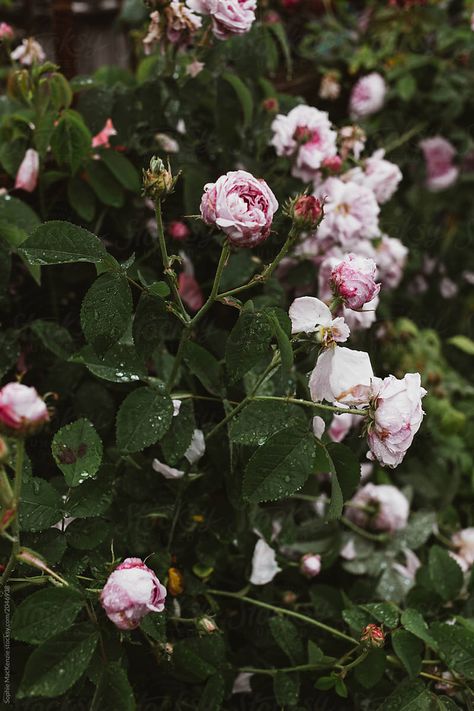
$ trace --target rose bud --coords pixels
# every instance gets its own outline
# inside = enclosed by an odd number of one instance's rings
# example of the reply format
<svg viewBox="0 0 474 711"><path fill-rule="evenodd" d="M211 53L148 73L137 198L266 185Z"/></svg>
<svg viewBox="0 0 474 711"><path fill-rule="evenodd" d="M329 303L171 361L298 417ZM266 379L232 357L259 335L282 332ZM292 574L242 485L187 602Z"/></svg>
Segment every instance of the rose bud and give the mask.
<svg viewBox="0 0 474 711"><path fill-rule="evenodd" d="M180 221L172 221L168 227L168 232L170 236L174 239L178 241L182 241L187 239L190 235L190 231L188 227L184 222Z"/></svg>
<svg viewBox="0 0 474 711"><path fill-rule="evenodd" d="M207 634L210 634L218 630L218 628L214 621L210 617L204 616L197 620L196 625L198 630Z"/></svg>
<svg viewBox="0 0 474 711"><path fill-rule="evenodd" d="M325 158L322 162L321 167L331 174L336 174L340 172L343 163L342 158L338 155L333 156Z"/></svg>
<svg viewBox="0 0 474 711"><path fill-rule="evenodd" d="M202 218L207 225L214 225L220 229L227 235L230 242L237 247L253 247L265 241L270 233L273 216L278 208L278 203L273 193L264 180L256 178L251 174L243 170L229 172L218 179L215 183L209 183L205 185L200 207Z"/></svg>
<svg viewBox="0 0 474 711"><path fill-rule="evenodd" d="M262 101L262 106L264 110L270 113L276 113L279 109L279 104L278 100L274 97L268 97Z"/></svg>
<svg viewBox="0 0 474 711"><path fill-rule="evenodd" d="M330 279L330 284L335 297L339 297L347 308L359 310L367 303L373 300L378 294L380 290L380 285L375 282L376 265L374 260L350 253L345 256L343 260L333 268Z"/></svg>
<svg viewBox="0 0 474 711"><path fill-rule="evenodd" d="M323 216L323 203L317 198L312 195L301 195L292 202L289 213L296 227L302 230L312 230L316 229Z"/></svg>
<svg viewBox="0 0 474 711"><path fill-rule="evenodd" d="M3 22L0 22L0 41L7 41L14 38L14 31L12 27L7 23Z"/></svg>
<svg viewBox="0 0 474 711"><path fill-rule="evenodd" d="M121 630L130 630L136 628L144 617L150 612L163 612L166 595L166 589L160 582L153 571L149 568L138 558L127 558L110 575L100 595L100 601L109 619Z"/></svg>
<svg viewBox="0 0 474 711"><path fill-rule="evenodd" d="M12 382L4 386L0 391L0 426L7 434L11 435L24 436L32 433L41 427L41 425L49 420L49 415L45 402L38 394L35 388L26 386L20 383Z"/></svg>
<svg viewBox="0 0 474 711"><path fill-rule="evenodd" d="M37 151L30 148L26 152L24 157L18 169L15 180L15 189L21 189L27 192L33 192L36 188L38 180L39 168L39 155Z"/></svg>
<svg viewBox="0 0 474 711"><path fill-rule="evenodd" d="M362 631L360 639L360 644L368 649L373 648L380 648L384 646L385 640L385 636L381 628L375 624L370 623Z"/></svg>
<svg viewBox="0 0 474 711"><path fill-rule="evenodd" d="M304 555L301 559L300 564L300 572L307 577L310 578L317 576L321 570L321 555L309 553Z"/></svg>
<svg viewBox="0 0 474 711"><path fill-rule="evenodd" d="M164 199L168 195L172 193L179 175L172 176L170 165L166 168L160 157L153 156L150 161L149 169L143 172L143 190L144 194L155 202L160 199Z"/></svg>

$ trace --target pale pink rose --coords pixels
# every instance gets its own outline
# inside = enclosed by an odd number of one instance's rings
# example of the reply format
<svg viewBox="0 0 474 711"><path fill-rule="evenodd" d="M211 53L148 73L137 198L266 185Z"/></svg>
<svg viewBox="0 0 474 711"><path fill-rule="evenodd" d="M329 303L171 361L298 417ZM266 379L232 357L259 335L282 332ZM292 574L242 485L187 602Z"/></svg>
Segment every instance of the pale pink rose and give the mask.
<svg viewBox="0 0 474 711"><path fill-rule="evenodd" d="M300 563L300 572L307 577L310 578L316 577L320 573L321 569L321 555L309 553L302 556Z"/></svg>
<svg viewBox="0 0 474 711"><path fill-rule="evenodd" d="M0 423L7 429L22 433L35 429L49 420L49 415L45 402L38 394L35 388L26 386L20 383L14 382L10 382L0 389Z"/></svg>
<svg viewBox="0 0 474 711"><path fill-rule="evenodd" d="M321 184L315 191L315 195L324 202L324 216L319 226L317 236L320 241L328 237L338 242L344 247L350 247L360 240L374 238L380 234L378 218L380 209L372 190L354 183L346 183L335 177L330 177Z"/></svg>
<svg viewBox="0 0 474 711"><path fill-rule="evenodd" d="M379 304L379 296L376 296L375 298L368 302L359 310L355 310L349 309L344 306L342 312L343 316L351 331L355 332L359 330L367 330L376 322L377 316L376 311Z"/></svg>
<svg viewBox="0 0 474 711"><path fill-rule="evenodd" d="M212 224L219 228L226 234L233 245L239 247L253 247L265 241L270 233L274 213L278 208L278 203L273 193L264 180L258 179L244 170L229 171L214 183L209 183L205 185L200 207L203 220L207 224Z"/></svg>
<svg viewBox="0 0 474 711"><path fill-rule="evenodd" d="M170 236L174 239L178 241L182 241L187 239L190 235L190 231L188 227L184 222L180 221L172 221L168 227L168 232Z"/></svg>
<svg viewBox="0 0 474 711"><path fill-rule="evenodd" d="M364 161L362 168L355 168L345 175L344 179L348 180L364 186L372 190L379 204L383 204L390 200L397 189L399 184L403 177L401 170L397 165L384 159L385 150L380 149Z"/></svg>
<svg viewBox="0 0 474 711"><path fill-rule="evenodd" d="M346 507L346 517L360 527L379 531L394 532L405 527L408 519L409 511L409 503L406 497L396 487L389 485L376 485L368 483L358 491Z"/></svg>
<svg viewBox="0 0 474 711"><path fill-rule="evenodd" d="M0 22L0 41L9 40L13 38L14 36L14 31L12 27L7 23L3 22Z"/></svg>
<svg viewBox="0 0 474 711"><path fill-rule="evenodd" d="M188 0L188 6L194 11L204 15L210 15L212 19L212 30L215 37L220 40L224 40L235 35L241 35L247 33L255 20L255 12L257 5L256 0Z"/></svg>
<svg viewBox="0 0 474 711"><path fill-rule="evenodd" d="M38 180L40 160L39 162L39 153L34 149L30 148L26 152L17 172L15 182L15 188L29 192L33 192L36 188Z"/></svg>
<svg viewBox="0 0 474 711"><path fill-rule="evenodd" d="M163 133L158 133L154 136L160 149L166 153L170 154L179 152L179 145L177 141L173 138L167 134Z"/></svg>
<svg viewBox="0 0 474 711"><path fill-rule="evenodd" d="M474 527L470 527L462 530L454 534L451 539L453 544L457 550L457 554L464 561L469 569L474 563Z"/></svg>
<svg viewBox="0 0 474 711"><path fill-rule="evenodd" d="M92 138L92 147L96 148L99 147L108 148L110 147L110 143L109 139L117 134L117 132L114 126L111 118L108 118L102 130Z"/></svg>
<svg viewBox="0 0 474 711"><path fill-rule="evenodd" d="M205 65L204 63L197 60L194 60L186 66L186 74L192 78L194 78L204 69Z"/></svg>
<svg viewBox="0 0 474 711"><path fill-rule="evenodd" d="M373 376L373 372L369 357L367 353L342 347L336 346L323 350L318 357L315 367L310 375L309 386L312 400L316 402L325 400L331 403L335 402L347 404L364 404L368 402L368 392Z"/></svg>
<svg viewBox="0 0 474 711"><path fill-rule="evenodd" d="M427 392L421 385L421 379L419 373L408 373L401 380L391 375L383 379L373 378L371 389L371 399L373 411L372 419L368 427L368 443L370 448L369 459L376 460L381 464L394 468L400 464L413 441L414 436L419 429L423 418L422 399Z"/></svg>
<svg viewBox="0 0 474 711"><path fill-rule="evenodd" d="M250 582L255 585L263 585L272 581L276 574L280 572L281 570L276 561L276 555L275 550L268 545L262 538L257 543L254 550L252 561L252 569L250 578Z"/></svg>
<svg viewBox="0 0 474 711"><path fill-rule="evenodd" d="M333 318L331 311L327 305L315 297L299 297L293 301L289 309L289 315L292 325L292 333L305 333L307 334L316 333L319 341L326 346L333 342L343 342L348 339L350 332L342 317Z"/></svg>
<svg viewBox="0 0 474 711"><path fill-rule="evenodd" d="M273 133L271 143L279 156L293 157L292 175L306 182L312 181L316 176L324 160L337 155L336 139L338 134L333 130L327 113L305 105L299 105L293 109L286 115L280 114L276 116L271 126Z"/></svg>
<svg viewBox="0 0 474 711"><path fill-rule="evenodd" d="M450 299L456 296L458 292L458 287L456 283L448 277L444 277L440 280L439 287L440 293L444 299Z"/></svg>
<svg viewBox="0 0 474 711"><path fill-rule="evenodd" d="M343 301L344 305L350 309L358 310L377 296L380 290L380 284L375 283L376 265L373 260L358 256L353 253L348 253L338 265L333 268L330 280L334 295L340 297Z"/></svg>
<svg viewBox="0 0 474 711"><path fill-rule="evenodd" d="M441 136L436 136L421 141L419 145L423 152L426 164L427 177L426 182L426 186L428 190L435 192L446 189L455 183L458 177L459 170L453 163L453 159L457 151L450 142Z"/></svg>
<svg viewBox="0 0 474 711"><path fill-rule="evenodd" d="M16 47L11 53L11 59L25 66L30 66L37 63L41 63L45 60L46 56L44 51L40 44L33 38L30 37L23 40L21 44Z"/></svg>
<svg viewBox="0 0 474 711"><path fill-rule="evenodd" d="M376 248L376 253L374 258L377 264L378 274L384 288L393 289L397 287L401 281L408 253L408 249L402 243L398 238L391 238L384 234Z"/></svg>
<svg viewBox="0 0 474 711"><path fill-rule="evenodd" d="M379 73L373 72L359 79L353 88L350 98L350 113L352 118L357 119L369 116L380 110L384 104L387 88L383 78Z"/></svg>
<svg viewBox="0 0 474 711"><path fill-rule="evenodd" d="M178 0L172 0L170 4L166 6L164 12L166 20L166 32L168 40L174 44L186 44L190 42L194 33L202 26L202 19L190 9L185 2L181 2Z"/></svg>
<svg viewBox="0 0 474 711"><path fill-rule="evenodd" d="M100 594L100 601L109 619L121 630L131 630L138 626L143 618L150 612L163 612L166 596L166 588L162 585L153 571L149 568L138 558L128 558L112 572Z"/></svg>
<svg viewBox="0 0 474 711"><path fill-rule="evenodd" d="M328 435L333 442L342 442L352 428L360 424L363 418L349 413L344 413L342 414L334 414L330 425L328 429Z"/></svg>

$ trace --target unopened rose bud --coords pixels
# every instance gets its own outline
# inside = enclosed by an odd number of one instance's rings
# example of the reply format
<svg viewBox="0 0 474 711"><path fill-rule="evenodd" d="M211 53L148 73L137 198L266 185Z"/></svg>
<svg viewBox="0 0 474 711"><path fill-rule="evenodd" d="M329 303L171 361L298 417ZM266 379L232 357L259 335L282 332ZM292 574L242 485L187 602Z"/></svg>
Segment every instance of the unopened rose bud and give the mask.
<svg viewBox="0 0 474 711"><path fill-rule="evenodd" d="M312 195L301 195L294 200L291 205L289 210L289 214L295 225L302 230L313 230L317 227L323 216L323 205L321 201Z"/></svg>
<svg viewBox="0 0 474 711"><path fill-rule="evenodd" d="M301 559L300 564L300 572L307 577L310 578L317 576L321 570L321 555L309 553L304 555Z"/></svg>
<svg viewBox="0 0 474 711"><path fill-rule="evenodd" d="M44 400L40 397L35 389L16 382L12 382L4 386L0 391L0 428L10 436L24 437L37 431L43 424L49 420L49 414Z"/></svg>
<svg viewBox="0 0 474 711"><path fill-rule="evenodd" d="M343 163L342 158L338 155L333 156L325 158L322 162L322 167L331 174L338 174L340 171Z"/></svg>
<svg viewBox="0 0 474 711"><path fill-rule="evenodd" d="M264 99L262 103L262 105L263 109L269 113L274 113L278 112L279 108L279 104L278 100L274 97L269 97L265 99Z"/></svg>
<svg viewBox="0 0 474 711"><path fill-rule="evenodd" d="M370 623L362 631L361 635L360 640L361 645L369 649L372 648L380 648L384 646L385 640L385 636L381 628L375 624Z"/></svg>
<svg viewBox="0 0 474 711"><path fill-rule="evenodd" d="M166 168L161 158L154 156L150 161L150 165L149 169L143 172L143 191L146 197L150 198L154 201L161 199L172 193L179 175L173 177L169 164Z"/></svg>
<svg viewBox="0 0 474 711"><path fill-rule="evenodd" d="M184 589L184 580L183 575L180 570L174 567L168 568L168 581L167 588L169 593L174 596L177 596L183 593Z"/></svg>
<svg viewBox="0 0 474 711"><path fill-rule="evenodd" d="M218 628L214 621L210 617L204 616L197 620L196 625L198 630L207 634L210 634L218 630Z"/></svg>

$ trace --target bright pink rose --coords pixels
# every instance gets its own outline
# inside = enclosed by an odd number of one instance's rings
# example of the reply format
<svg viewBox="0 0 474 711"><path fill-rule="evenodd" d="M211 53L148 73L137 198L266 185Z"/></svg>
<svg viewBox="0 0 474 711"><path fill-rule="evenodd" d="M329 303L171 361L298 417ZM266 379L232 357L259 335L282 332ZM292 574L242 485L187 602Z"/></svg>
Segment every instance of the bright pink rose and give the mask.
<svg viewBox="0 0 474 711"><path fill-rule="evenodd" d="M302 556L300 563L300 572L307 577L310 578L317 576L321 570L321 555L309 553Z"/></svg>
<svg viewBox="0 0 474 711"><path fill-rule="evenodd" d="M423 152L426 164L427 175L426 186L428 190L435 192L446 189L455 183L458 177L459 171L457 167L453 164L453 158L456 152L452 144L441 136L436 136L424 140L420 142L420 146Z"/></svg>
<svg viewBox="0 0 474 711"><path fill-rule="evenodd" d="M369 528L378 531L394 532L405 527L408 519L409 511L409 503L405 496L395 487L390 485L376 485L369 483L359 490L346 507L346 516L357 525L365 529Z"/></svg>
<svg viewBox="0 0 474 711"><path fill-rule="evenodd" d="M370 157L364 161L363 168L355 168L345 175L351 181L369 188L373 191L379 204L384 204L391 198L396 191L399 183L403 176L399 167L395 164L384 159L384 150L380 149Z"/></svg>
<svg viewBox="0 0 474 711"><path fill-rule="evenodd" d="M373 260L358 256L352 253L348 253L344 258L332 271L330 280L334 295L340 297L348 308L358 310L362 308L366 303L371 301L380 291L380 285L375 282L376 265Z"/></svg>
<svg viewBox="0 0 474 711"><path fill-rule="evenodd" d="M13 38L14 36L14 31L12 27L7 23L3 22L0 22L0 40L8 40Z"/></svg>
<svg viewBox="0 0 474 711"><path fill-rule="evenodd" d="M378 275L384 288L393 289L397 287L401 281L408 253L408 249L402 243L398 238L391 238L384 234L381 239L380 243L378 244L374 258L377 265Z"/></svg>
<svg viewBox="0 0 474 711"><path fill-rule="evenodd" d="M168 232L170 236L174 239L178 241L182 241L187 239L190 235L190 231L188 227L184 222L180 221L172 221L168 227Z"/></svg>
<svg viewBox="0 0 474 711"><path fill-rule="evenodd" d="M227 235L231 243L238 247L253 247L265 241L270 232L273 216L278 208L278 203L273 193L264 180L258 179L246 171L238 170L229 172L221 177L214 183L209 183L205 186L200 208L202 217L206 224L215 225Z"/></svg>
<svg viewBox="0 0 474 711"><path fill-rule="evenodd" d="M324 181L316 190L314 195L324 202L324 216L317 233L318 241L329 237L338 242L344 247L352 248L360 239L375 238L380 234L378 219L380 209L372 190L354 183L347 183L334 176Z"/></svg>
<svg viewBox="0 0 474 711"><path fill-rule="evenodd" d="M386 85L384 79L380 74L374 72L359 79L353 88L350 98L350 114L353 119L357 119L369 116L381 109L384 103L386 92Z"/></svg>
<svg viewBox="0 0 474 711"><path fill-rule="evenodd" d="M150 612L163 612L166 595L166 589L160 582L153 571L149 568L138 558L127 558L110 575L100 595L100 601L109 619L121 630L129 630L138 626L142 618Z"/></svg>
<svg viewBox="0 0 474 711"><path fill-rule="evenodd" d="M324 160L336 156L337 152L336 143L337 133L333 130L327 113L305 105L299 105L293 109L286 115L281 114L277 115L272 124L273 136L271 143L279 156L290 156L294 159L292 174L306 182L310 182L318 176L318 172Z"/></svg>
<svg viewBox="0 0 474 711"><path fill-rule="evenodd" d="M92 147L96 148L98 147L109 148L110 146L109 138L117 134L117 132L114 126L111 118L108 118L102 130L92 138Z"/></svg>
<svg viewBox="0 0 474 711"><path fill-rule="evenodd" d="M49 420L49 414L44 400L40 398L35 388L26 386L20 383L12 382L4 386L0 391L0 423L8 430L23 434L30 432Z"/></svg>
<svg viewBox="0 0 474 711"><path fill-rule="evenodd" d="M36 188L38 180L39 168L39 155L37 151L30 148L26 152L22 162L18 169L15 181L15 188L29 192L33 192Z"/></svg>
<svg viewBox="0 0 474 711"><path fill-rule="evenodd" d="M220 40L224 40L234 35L241 35L247 33L255 20L255 12L257 4L256 0L188 0L187 3L190 9L204 15L210 15L212 18L212 28L214 36Z"/></svg>
<svg viewBox="0 0 474 711"><path fill-rule="evenodd" d="M415 434L419 430L423 417L421 401L427 391L421 385L421 379L419 373L410 373L405 375L403 379L398 379L392 375L383 379L373 378L370 397L373 409L373 415L368 427L368 443L370 448L369 459L376 460L381 464L394 468L400 464L412 442Z"/></svg>

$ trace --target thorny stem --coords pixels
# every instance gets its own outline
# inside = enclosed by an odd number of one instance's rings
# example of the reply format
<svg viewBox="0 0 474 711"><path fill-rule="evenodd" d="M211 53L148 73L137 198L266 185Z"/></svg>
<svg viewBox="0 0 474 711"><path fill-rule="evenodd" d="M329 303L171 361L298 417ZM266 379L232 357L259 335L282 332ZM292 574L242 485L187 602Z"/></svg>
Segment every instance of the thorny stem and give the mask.
<svg viewBox="0 0 474 711"><path fill-rule="evenodd" d="M10 556L0 581L0 588L5 585L9 578L15 565L17 554L20 548L20 536L19 513L19 509L22 486L23 465L25 449L25 443L23 438L17 438L16 454L15 477L13 491L14 496L15 516L12 524L12 528L14 537Z"/></svg>

